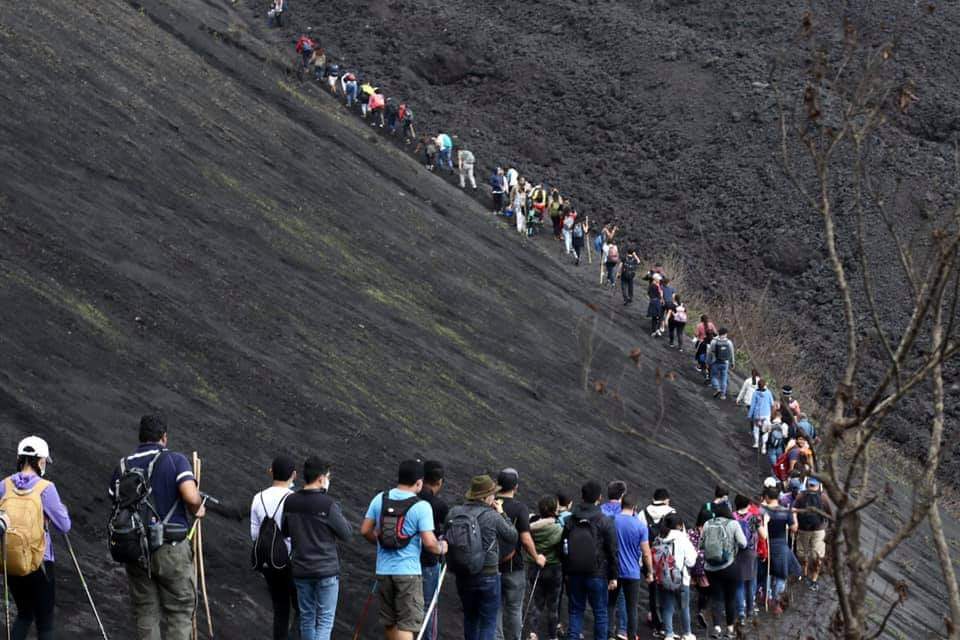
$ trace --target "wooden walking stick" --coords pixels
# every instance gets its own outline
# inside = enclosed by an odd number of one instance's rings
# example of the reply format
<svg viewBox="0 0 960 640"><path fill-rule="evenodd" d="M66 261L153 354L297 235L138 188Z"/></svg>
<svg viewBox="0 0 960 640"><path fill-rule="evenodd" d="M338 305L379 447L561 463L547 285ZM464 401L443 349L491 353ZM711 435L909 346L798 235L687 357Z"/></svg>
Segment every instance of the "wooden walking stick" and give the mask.
<svg viewBox="0 0 960 640"><path fill-rule="evenodd" d="M199 551L199 560L198 565L200 582L208 628L209 638L213 639L214 635L208 595L205 577L205 565L203 555L202 526L202 520L197 528L197 547ZM202 470L202 460L197 458L197 482L199 490L200 474Z"/></svg>
<svg viewBox="0 0 960 640"><path fill-rule="evenodd" d="M191 538L193 557L195 585L199 583L199 566L198 568L199 554L198 546L199 538L194 535ZM199 593L195 586L195 603L192 621L192 640L198 640L198 623ZM194 470L195 479L199 489L199 468L198 455L195 450L192 454L192 466Z"/></svg>

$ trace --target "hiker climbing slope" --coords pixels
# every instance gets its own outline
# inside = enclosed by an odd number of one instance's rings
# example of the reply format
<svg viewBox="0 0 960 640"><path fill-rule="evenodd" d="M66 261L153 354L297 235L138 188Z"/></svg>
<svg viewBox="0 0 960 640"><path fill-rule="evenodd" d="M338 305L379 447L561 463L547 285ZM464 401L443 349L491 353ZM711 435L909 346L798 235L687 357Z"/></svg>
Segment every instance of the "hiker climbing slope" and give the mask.
<svg viewBox="0 0 960 640"><path fill-rule="evenodd" d="M436 539L432 511L428 503L419 499L417 495L423 488L424 466L419 460L404 460L399 465L397 487L376 494L369 505L359 532L371 543L377 546L376 571L380 603L379 618L387 640L413 640L423 624L425 608L420 559L422 549L441 556L447 552L447 542Z"/></svg>
<svg viewBox="0 0 960 640"><path fill-rule="evenodd" d="M192 549L187 537L189 528L188 509L196 519L204 517L205 509L191 465L185 455L167 450L168 436L166 422L160 415L146 415L141 419L139 427L139 445L134 453L122 459L114 473L109 492L114 501L114 513L111 519L111 549L114 559L124 563L130 590L138 640L189 640L196 601L196 588ZM144 501L131 503L130 495L137 492L137 483L146 483L150 488L149 498ZM125 527L135 511L147 526L145 530ZM140 552L144 543L149 551L145 556ZM144 534L149 534L149 540L141 540Z"/></svg>
<svg viewBox="0 0 960 640"><path fill-rule="evenodd" d="M449 508L446 502L439 496L444 484L445 471L442 462L427 459L424 463L424 482L419 497L430 505L432 512L437 535L442 535ZM430 601L439 586L440 568L440 556L424 550L421 555L421 569L422 573L425 608L429 608ZM427 631L424 637L428 640L435 640L439 632L438 614L435 608L427 626Z"/></svg>
<svg viewBox="0 0 960 640"><path fill-rule="evenodd" d="M289 537L284 537L281 533L284 503L292 493L291 487L296 478L295 464L287 456L278 456L272 462L269 469L272 485L257 493L252 499L250 513L250 535L254 544L253 555L254 568L263 575L271 598L273 613L273 640L286 640L290 630L290 613L292 608L295 618L299 616L296 590L291 569Z"/></svg>
<svg viewBox="0 0 960 640"><path fill-rule="evenodd" d="M496 637L497 619L501 598L498 564L502 548L513 548L518 540L517 532L504 513L502 506L494 497L500 489L488 475L473 477L465 497L465 504L451 508L445 524L450 551L447 560L450 571L455 574L457 591L462 605L465 640L492 640Z"/></svg>
<svg viewBox="0 0 960 640"><path fill-rule="evenodd" d="M0 486L0 512L5 512L4 547L6 579L17 608L17 615L10 632L13 639L24 640L35 623L38 640L50 640L54 637L55 579L53 547L47 524L62 533L70 532L71 522L67 509L61 501L55 485L44 478L48 465L52 462L47 441L35 436L30 436L20 441L17 448L17 472L5 478Z"/></svg>
<svg viewBox="0 0 960 640"><path fill-rule="evenodd" d="M330 640L336 613L339 590L340 563L337 541L346 542L351 538L352 528L343 515L339 504L329 495L332 463L312 455L304 463L304 487L285 501L282 533L290 537L292 553L292 572L299 602L301 640Z"/></svg>

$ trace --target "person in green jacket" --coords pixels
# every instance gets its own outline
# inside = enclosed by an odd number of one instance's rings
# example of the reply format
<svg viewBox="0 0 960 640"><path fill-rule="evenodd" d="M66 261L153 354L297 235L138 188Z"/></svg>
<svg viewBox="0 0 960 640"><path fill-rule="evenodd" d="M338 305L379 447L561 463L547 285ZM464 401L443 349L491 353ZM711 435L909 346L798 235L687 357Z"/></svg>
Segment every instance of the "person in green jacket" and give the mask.
<svg viewBox="0 0 960 640"><path fill-rule="evenodd" d="M545 566L541 569L529 557L528 570L528 581L532 602L527 620L531 637L553 640L557 637L560 595L563 576L561 562L561 544L563 529L558 520L558 499L553 495L542 497L538 503L539 519L531 523L530 530L537 552L546 558Z"/></svg>

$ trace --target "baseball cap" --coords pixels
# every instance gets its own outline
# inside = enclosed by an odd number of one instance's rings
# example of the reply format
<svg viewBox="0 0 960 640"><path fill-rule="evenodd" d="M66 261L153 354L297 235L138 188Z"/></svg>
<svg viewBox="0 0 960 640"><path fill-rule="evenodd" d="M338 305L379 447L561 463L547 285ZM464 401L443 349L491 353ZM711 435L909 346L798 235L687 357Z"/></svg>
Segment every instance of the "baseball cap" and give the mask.
<svg viewBox="0 0 960 640"><path fill-rule="evenodd" d="M17 456L28 456L46 459L47 463L52 463L52 459L49 452L49 446L45 440L36 436L29 436L19 441L17 452Z"/></svg>
<svg viewBox="0 0 960 640"><path fill-rule="evenodd" d="M775 477L771 476L765 479L763 485L766 488L776 488L779 484L778 480Z"/></svg>
<svg viewBox="0 0 960 640"><path fill-rule="evenodd" d="M498 473L497 484L501 487L503 491L509 491L517 487L519 480L519 475L516 469L512 468L505 468Z"/></svg>
<svg viewBox="0 0 960 640"><path fill-rule="evenodd" d="M806 487L810 489L817 489L820 485L820 481L813 477L807 478Z"/></svg>

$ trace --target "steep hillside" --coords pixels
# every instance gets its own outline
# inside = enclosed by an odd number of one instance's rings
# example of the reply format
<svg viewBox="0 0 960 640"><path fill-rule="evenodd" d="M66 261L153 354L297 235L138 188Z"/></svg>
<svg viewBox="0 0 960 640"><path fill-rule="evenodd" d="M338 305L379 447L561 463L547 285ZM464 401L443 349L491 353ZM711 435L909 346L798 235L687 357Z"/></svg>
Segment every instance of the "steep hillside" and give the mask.
<svg viewBox="0 0 960 640"><path fill-rule="evenodd" d="M134 447L138 415L156 409L169 415L172 447L204 457L205 488L230 504L207 520L207 574L219 637L262 637L269 605L262 584L247 568L247 523L229 516L244 512L275 452L328 455L335 463L333 490L357 525L371 495L392 482L398 458L419 453L448 463L451 499L461 494L470 475L508 465L521 469L524 498L578 486L585 477L625 479L643 495L668 485L689 517L715 481L697 458L742 492L758 484L753 453L730 445L740 418L707 402L686 360L644 341L637 367L626 354L638 345L634 320L546 248L506 233L477 206L378 137L313 88L296 86L286 75L289 49L259 37L245 12L218 0L37 2L0 8L0 284L0 442L7 450L28 431L49 438L56 462L51 472L74 516L74 542L112 637L127 637L130 615L123 572L105 553L106 483L116 461ZM909 550L889 579L916 576L919 590L894 621L913 637L941 627L934 568L922 552ZM336 637L344 637L356 622L373 570L372 550L358 538L343 549L344 571ZM96 638L95 625L58 541L60 605L65 637ZM459 634L456 596L448 588L442 603L446 636ZM802 611L828 606L829 593L803 601ZM605 394L594 392L593 381L607 382ZM378 637L371 619L363 637ZM877 582L878 602L888 585Z"/></svg>
<svg viewBox="0 0 960 640"><path fill-rule="evenodd" d="M868 48L894 39L893 80L912 86L920 99L904 114L894 112L871 152L871 177L895 206L900 232L923 243L929 219L951 208L960 196L954 160L960 98L955 54L941 44L959 36L960 8L956 3L879 0L874 2L689 0L623 1L538 0L490 4L456 0L347 0L340 2L305 0L293 3L284 38L313 25L333 56L418 106L419 131L451 131L476 153L485 168L511 162L535 180L545 180L575 198L579 209L600 221L616 221L648 256L669 251L684 255L700 292L722 300L765 299L772 321L791 328L808 366L839 370L841 315L836 308L832 273L824 256L820 215L808 208L786 178L779 162L779 113L773 84L780 83L788 96L797 99L811 41L803 37L803 14L812 9L814 32L821 43L834 43L833 57L839 57L846 23ZM880 218L870 210L867 221L867 254L877 282L891 283L879 291L883 324L893 336L901 332L902 310L909 307L893 245ZM886 433L901 449L921 455L925 446L914 425L926 411L911 398L886 422ZM960 439L946 445L945 477L960 483ZM960 417L960 370L949 370L951 418ZM840 216L842 252L853 254L851 216ZM262 16L263 2L244 0L251 14ZM873 326L863 301L858 299L862 326ZM829 383L811 391L822 399L835 390ZM838 207L849 207L849 190L839 189ZM855 260L848 260L853 284L861 286ZM266 37L278 38L260 22L254 27Z"/></svg>

